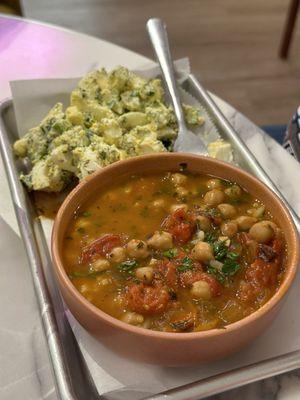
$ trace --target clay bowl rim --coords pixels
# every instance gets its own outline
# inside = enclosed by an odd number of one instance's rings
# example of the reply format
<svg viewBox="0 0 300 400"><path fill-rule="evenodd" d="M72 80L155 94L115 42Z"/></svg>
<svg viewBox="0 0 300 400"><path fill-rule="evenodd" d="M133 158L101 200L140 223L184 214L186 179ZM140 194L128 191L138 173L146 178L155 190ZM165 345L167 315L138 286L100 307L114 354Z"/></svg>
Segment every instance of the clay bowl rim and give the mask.
<svg viewBox="0 0 300 400"><path fill-rule="evenodd" d="M247 172L233 165L210 157L194 155L189 153L155 153L136 157L116 162L95 172L79 183L69 194L64 201L59 210L55 219L52 232L51 245L52 258L54 267L65 288L84 309L88 309L95 319L99 319L118 329L127 331L128 333L155 338L175 341L190 340L199 340L202 338L209 338L216 337L250 326L256 320L262 317L273 309L283 298L287 293L295 277L299 258L299 253L298 232L286 207L280 198L274 193L262 182ZM108 174L112 169L121 168L126 172L126 166L131 163L142 162L147 159L151 159L154 161L162 157L173 158L183 158L179 161L184 163L190 160L208 161L226 169L226 174L233 176L236 173L241 176L241 180L245 178L252 181L269 195L274 198L282 213L287 221L292 234L292 239L289 250L292 254L289 264L286 267L287 271L284 280L276 293L260 308L248 316L240 320L222 327L204 331L183 333L156 331L128 324L111 316L95 306L83 297L72 283L63 266L63 261L58 249L59 245L58 240L61 223L60 222L74 197L88 185L89 189L86 192L85 198L88 199L92 186L92 182L99 179L102 174ZM243 186L248 190L247 185ZM232 178L227 178L232 181Z"/></svg>

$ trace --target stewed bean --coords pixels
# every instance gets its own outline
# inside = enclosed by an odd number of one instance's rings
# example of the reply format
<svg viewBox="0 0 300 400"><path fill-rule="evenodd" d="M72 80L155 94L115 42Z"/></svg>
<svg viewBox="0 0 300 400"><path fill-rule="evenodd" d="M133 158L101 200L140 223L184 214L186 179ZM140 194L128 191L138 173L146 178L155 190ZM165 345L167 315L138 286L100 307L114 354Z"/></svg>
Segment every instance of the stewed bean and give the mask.
<svg viewBox="0 0 300 400"><path fill-rule="evenodd" d="M224 192L218 189L212 189L205 194L204 199L203 198L205 204L212 206L216 206L221 203L222 203L225 197Z"/></svg>
<svg viewBox="0 0 300 400"><path fill-rule="evenodd" d="M241 216L236 219L236 220L239 229L245 231L249 230L255 223L257 220L256 218L248 216Z"/></svg>
<svg viewBox="0 0 300 400"><path fill-rule="evenodd" d="M255 240L260 243L268 243L270 240L274 238L275 234L274 227L273 228L269 221L262 221L255 224L250 228L249 233L251 237Z"/></svg>
<svg viewBox="0 0 300 400"><path fill-rule="evenodd" d="M223 204L219 204L217 208L219 209L222 215L225 219L233 218L236 214L237 213L236 209L233 205L225 203L221 203Z"/></svg>

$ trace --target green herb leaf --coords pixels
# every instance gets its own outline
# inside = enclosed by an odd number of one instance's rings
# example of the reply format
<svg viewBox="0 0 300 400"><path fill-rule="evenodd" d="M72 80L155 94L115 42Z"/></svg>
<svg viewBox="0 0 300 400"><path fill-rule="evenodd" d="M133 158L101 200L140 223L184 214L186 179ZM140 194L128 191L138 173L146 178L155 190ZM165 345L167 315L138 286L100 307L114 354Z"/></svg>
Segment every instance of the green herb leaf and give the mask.
<svg viewBox="0 0 300 400"><path fill-rule="evenodd" d="M235 275L240 268L240 264L236 261L229 258L227 258L224 263L222 269L222 273L227 276L231 276Z"/></svg>
<svg viewBox="0 0 300 400"><path fill-rule="evenodd" d="M86 217L90 217L91 216L91 212L87 211L85 211L81 213L81 216Z"/></svg>
<svg viewBox="0 0 300 400"><path fill-rule="evenodd" d="M206 233L205 234L204 241L210 243L214 243L216 240L216 234L215 236L214 232L208 232Z"/></svg>
<svg viewBox="0 0 300 400"><path fill-rule="evenodd" d="M217 269L211 266L208 266L207 269L207 273L208 273L214 276L219 282L223 284L225 281L225 277L222 272L221 272Z"/></svg>
<svg viewBox="0 0 300 400"><path fill-rule="evenodd" d="M237 253L232 252L228 252L227 255L227 257L226 258L230 260L237 260L239 258L239 254Z"/></svg>
<svg viewBox="0 0 300 400"><path fill-rule="evenodd" d="M205 215L209 217L216 217L220 216L220 211L216 208L212 208L205 210Z"/></svg>
<svg viewBox="0 0 300 400"><path fill-rule="evenodd" d="M221 261L225 258L228 252L228 248L225 243L224 241L216 241L215 243L214 241L213 247L214 255L216 260Z"/></svg>
<svg viewBox="0 0 300 400"><path fill-rule="evenodd" d="M239 254L232 252L227 252L225 259L225 261L223 258L223 265L221 270L219 270L209 265L207 268L207 273L214 275L217 280L221 283L224 283L227 278L232 276L236 274L240 268L240 264L237 261L238 257L239 259Z"/></svg>
<svg viewBox="0 0 300 400"><path fill-rule="evenodd" d="M118 265L117 268L121 271L119 272L125 273L132 274L134 270L138 265L138 262L135 260L127 260Z"/></svg>
<svg viewBox="0 0 300 400"><path fill-rule="evenodd" d="M175 248L172 248L167 250L162 253L164 257L166 257L170 259L171 259L177 256L178 252L179 251Z"/></svg>
<svg viewBox="0 0 300 400"><path fill-rule="evenodd" d="M193 261L188 257L184 257L181 262L181 263L177 268L180 272L184 272L193 268Z"/></svg>

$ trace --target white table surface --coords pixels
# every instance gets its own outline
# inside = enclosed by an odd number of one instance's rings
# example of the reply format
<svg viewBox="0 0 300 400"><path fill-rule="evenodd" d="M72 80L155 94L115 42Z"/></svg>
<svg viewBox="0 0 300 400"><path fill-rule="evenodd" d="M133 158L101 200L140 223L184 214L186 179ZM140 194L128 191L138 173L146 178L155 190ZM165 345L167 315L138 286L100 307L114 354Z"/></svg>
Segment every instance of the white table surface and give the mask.
<svg viewBox="0 0 300 400"><path fill-rule="evenodd" d="M0 252L1 256L0 295L0 400L19 400L57 399L33 289L29 270L21 241L17 234L0 217ZM137 54L96 38L51 26L17 19L0 16L0 99L10 96L9 81L16 79L81 76L97 64L110 68L120 64L136 69L149 60ZM298 213L300 212L300 192L296 181L289 178L292 176L300 176L299 165L278 145L273 140L266 136L252 123L223 101L216 99L219 106L256 155L259 160L287 197ZM221 394L213 398L220 400L295 400L300 398L300 372L296 371Z"/></svg>

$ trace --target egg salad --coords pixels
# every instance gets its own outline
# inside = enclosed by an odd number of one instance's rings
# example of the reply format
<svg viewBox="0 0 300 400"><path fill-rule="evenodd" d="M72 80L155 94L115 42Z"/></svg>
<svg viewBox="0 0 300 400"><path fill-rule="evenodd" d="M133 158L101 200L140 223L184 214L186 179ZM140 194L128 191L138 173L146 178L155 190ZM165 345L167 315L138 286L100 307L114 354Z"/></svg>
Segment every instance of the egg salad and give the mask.
<svg viewBox="0 0 300 400"><path fill-rule="evenodd" d="M80 180L100 168L119 160L134 156L157 152L171 151L173 143L177 135L177 125L175 116L172 108L166 104L161 79L145 79L131 72L123 67L119 67L108 73L104 68L91 72L80 81L77 88L71 93L70 104L65 110L61 103L57 103L49 112L39 125L30 129L23 137L14 143L14 151L17 156L28 160L31 168L29 174L21 174L20 178L29 190L53 192L61 192L74 178ZM183 105L186 121L190 127L197 126L204 124L204 119L197 108L187 105Z"/></svg>

